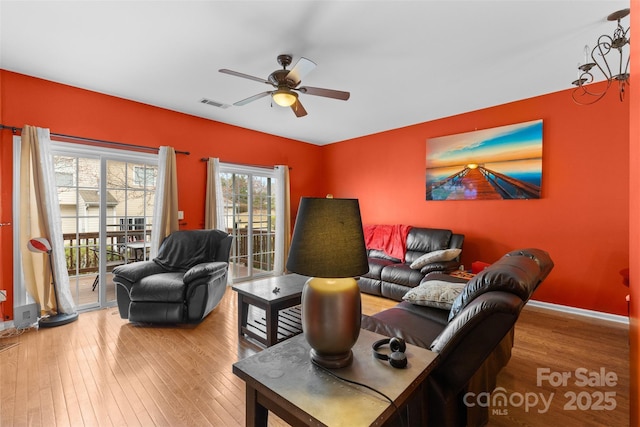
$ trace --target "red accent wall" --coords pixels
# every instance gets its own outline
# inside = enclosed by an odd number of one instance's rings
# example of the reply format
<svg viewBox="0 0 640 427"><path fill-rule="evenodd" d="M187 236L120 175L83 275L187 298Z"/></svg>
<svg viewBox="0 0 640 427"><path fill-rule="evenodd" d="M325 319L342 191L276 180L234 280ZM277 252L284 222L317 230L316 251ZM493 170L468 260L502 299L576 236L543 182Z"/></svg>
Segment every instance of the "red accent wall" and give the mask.
<svg viewBox="0 0 640 427"><path fill-rule="evenodd" d="M630 96L630 182L630 282L630 293L631 297L630 312L630 412L630 426L640 425L640 406L636 403L640 402L640 326L638 322L640 315L640 250L640 117L640 96ZM630 56L631 81L640 82L640 45L636 42L630 46L631 51ZM631 0L631 7L633 12L630 16L630 24L635 28L640 27L640 0Z"/></svg>
<svg viewBox="0 0 640 427"><path fill-rule="evenodd" d="M569 90L555 93L342 142L325 147L326 191L337 197L355 197L359 199L364 223L399 223L425 227L446 228L466 235L462 259L467 268L476 260L493 262L510 250L527 247L538 247L548 251L555 263L554 270L533 296L537 300L621 315L627 315L626 294L619 271L629 266L629 102L620 103L614 92L592 106L579 106L573 103ZM543 160L542 199L536 200L464 201L425 201L425 173L426 139L435 137L529 121L543 118Z"/></svg>
<svg viewBox="0 0 640 427"><path fill-rule="evenodd" d="M7 139L2 133L6 133L6 131L0 133L0 175L0 223L5 224L12 222L12 210L10 205L1 202L5 200L11 201L12 195L10 181L8 181L12 168L6 166L11 164L11 144L7 142L11 140L10 134ZM0 226L0 289L6 289L8 293L12 294L13 285L11 272L12 248L11 243L12 227L6 226ZM13 317L13 297L8 295L7 301L0 303L0 322ZM4 106L4 99L2 95L4 92L4 74L0 71L0 118L3 118Z"/></svg>
<svg viewBox="0 0 640 427"><path fill-rule="evenodd" d="M186 228L201 228L203 224L205 169L200 157L219 156L223 161L270 165L282 163L291 165L292 200L295 205L300 196L332 193L337 197L359 197L364 223L401 223L421 226L450 228L466 235L463 262L468 265L475 260L492 262L511 249L534 246L548 250L556 263L555 270L534 296L539 300L617 314L626 314L625 290L618 271L629 265L629 103L621 103L612 95L589 107L576 106L566 91L538 97L321 147L285 139L2 70L2 123L19 126L26 123L49 128L54 132L150 146L170 145L179 150L191 151L191 156L178 155L180 209L185 211ZM427 138L533 120L543 118L543 196L541 200L428 202L424 200L424 170ZM11 133L5 130L2 134L2 194L0 210L4 222L11 211ZM11 283L10 240L7 227L2 228L2 283Z"/></svg>
<svg viewBox="0 0 640 427"><path fill-rule="evenodd" d="M321 196L320 187L322 147L270 135L77 88L6 71L0 69L0 124L21 127L26 124L49 128L55 133L154 147L166 145L182 151L190 151L190 155L177 155L179 207L185 214L184 229L203 229L206 179L206 163L201 161L201 157L218 157L225 162L272 166L278 164L290 165L292 212L293 219L297 211L297 202L301 196ZM12 133L6 130L1 132L0 168L0 222L10 222L12 213ZM0 227L1 279L0 289L8 289L10 298L4 305L5 313L12 317L12 243L12 227Z"/></svg>

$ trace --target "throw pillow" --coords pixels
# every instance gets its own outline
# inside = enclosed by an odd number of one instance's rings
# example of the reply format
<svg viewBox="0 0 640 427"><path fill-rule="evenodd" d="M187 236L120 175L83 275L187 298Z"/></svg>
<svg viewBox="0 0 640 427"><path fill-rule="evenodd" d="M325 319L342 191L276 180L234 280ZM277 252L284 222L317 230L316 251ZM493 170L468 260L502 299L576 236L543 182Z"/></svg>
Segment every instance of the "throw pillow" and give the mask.
<svg viewBox="0 0 640 427"><path fill-rule="evenodd" d="M443 309L450 310L453 302L460 294L467 283L455 283L438 280L429 280L414 288L409 291L403 296L403 300L418 305L433 307Z"/></svg>
<svg viewBox="0 0 640 427"><path fill-rule="evenodd" d="M410 268L415 269L420 269L426 265L430 263L439 262L450 261L454 259L461 253L461 249L457 248L452 249L438 250L427 253L421 256L417 259L411 263Z"/></svg>

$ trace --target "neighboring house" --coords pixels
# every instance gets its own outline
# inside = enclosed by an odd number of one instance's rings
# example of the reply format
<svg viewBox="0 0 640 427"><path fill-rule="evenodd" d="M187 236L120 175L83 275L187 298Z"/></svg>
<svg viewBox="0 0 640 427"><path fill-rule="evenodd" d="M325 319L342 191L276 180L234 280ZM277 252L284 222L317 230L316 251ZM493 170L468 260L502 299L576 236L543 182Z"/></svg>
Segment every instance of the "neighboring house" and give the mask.
<svg viewBox="0 0 640 427"><path fill-rule="evenodd" d="M107 177L106 210L107 232L145 229L145 217L147 230L152 221L153 206L155 194L155 183L157 175L157 167L123 162L110 162ZM94 159L61 157L56 155L55 164L62 223L63 233L98 233L100 216L100 193L97 187L99 172Z"/></svg>

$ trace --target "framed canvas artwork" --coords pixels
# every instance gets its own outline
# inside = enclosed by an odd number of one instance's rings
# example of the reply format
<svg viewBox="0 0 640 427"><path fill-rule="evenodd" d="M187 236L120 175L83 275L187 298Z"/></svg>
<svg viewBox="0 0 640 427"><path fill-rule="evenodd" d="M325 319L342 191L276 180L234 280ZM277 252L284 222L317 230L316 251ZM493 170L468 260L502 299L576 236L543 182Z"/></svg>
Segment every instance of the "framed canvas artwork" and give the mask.
<svg viewBox="0 0 640 427"><path fill-rule="evenodd" d="M528 122L428 139L426 149L426 200L491 200L514 199L539 199L541 194L542 164L542 119Z"/></svg>

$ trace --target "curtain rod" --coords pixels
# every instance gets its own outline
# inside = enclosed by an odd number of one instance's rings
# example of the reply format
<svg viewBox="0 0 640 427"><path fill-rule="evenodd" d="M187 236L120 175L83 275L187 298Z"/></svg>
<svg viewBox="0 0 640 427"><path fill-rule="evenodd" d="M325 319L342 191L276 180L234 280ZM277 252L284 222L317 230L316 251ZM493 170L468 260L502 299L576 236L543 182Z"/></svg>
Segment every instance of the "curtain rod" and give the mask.
<svg viewBox="0 0 640 427"><path fill-rule="evenodd" d="M152 151L158 152L159 148L150 147L131 144L101 140L97 139L76 136L54 133L50 133L50 135L56 137L81 142L85 142L96 143L114 147L118 147L133 148L141 150ZM9 129L15 134L17 132L22 132L22 128L0 124L0 130ZM175 153L180 154L190 155L190 152L184 151L180 151L176 150Z"/></svg>
<svg viewBox="0 0 640 427"><path fill-rule="evenodd" d="M252 167L263 168L267 169L272 168L271 166L252 164L241 163L233 162L226 162L222 160L219 161L222 163L227 163L234 164L242 166ZM210 159L207 157L203 157L199 160L201 160L201 162L206 162ZM289 166L288 169L292 171L293 168Z"/></svg>

